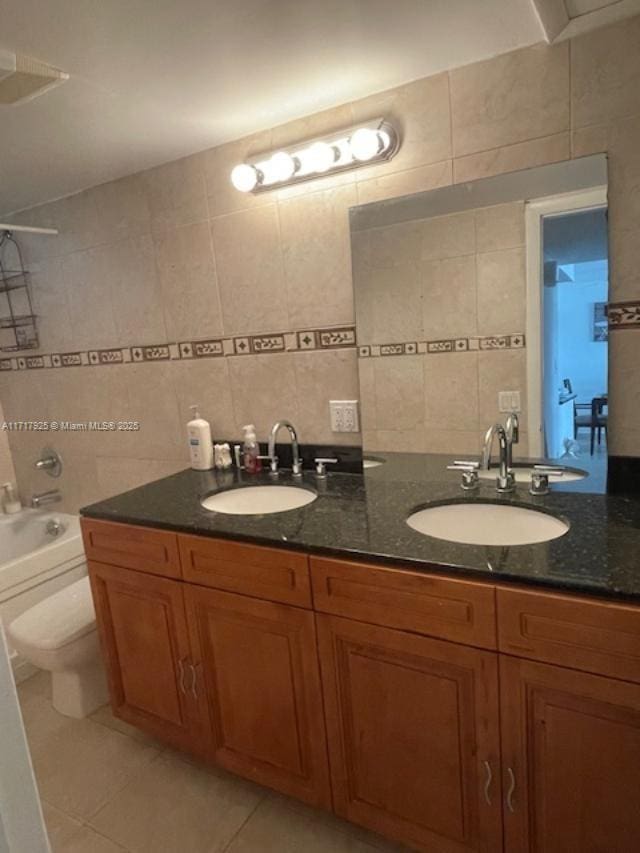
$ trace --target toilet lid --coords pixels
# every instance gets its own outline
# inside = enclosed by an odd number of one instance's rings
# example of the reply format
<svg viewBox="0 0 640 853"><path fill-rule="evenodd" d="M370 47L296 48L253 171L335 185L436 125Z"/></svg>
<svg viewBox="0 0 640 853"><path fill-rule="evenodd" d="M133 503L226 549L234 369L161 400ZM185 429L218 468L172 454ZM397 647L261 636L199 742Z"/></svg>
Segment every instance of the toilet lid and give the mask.
<svg viewBox="0 0 640 853"><path fill-rule="evenodd" d="M56 650L74 641L96 629L95 613L88 576L84 577L32 607L16 618L9 626L9 632L13 640L45 650Z"/></svg>

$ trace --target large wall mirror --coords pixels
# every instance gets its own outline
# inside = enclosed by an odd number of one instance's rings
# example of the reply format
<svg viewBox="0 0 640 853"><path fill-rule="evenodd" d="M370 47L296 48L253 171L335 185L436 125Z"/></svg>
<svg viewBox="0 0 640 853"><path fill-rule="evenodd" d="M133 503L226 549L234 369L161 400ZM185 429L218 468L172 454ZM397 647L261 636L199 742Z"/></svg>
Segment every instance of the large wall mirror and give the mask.
<svg viewBox="0 0 640 853"><path fill-rule="evenodd" d="M598 155L357 207L351 210L351 233L364 449L366 453L393 451L479 455L485 430L515 410L520 418L520 441L514 452L521 457L576 458L605 477L607 449L607 323L608 277L606 156Z"/></svg>

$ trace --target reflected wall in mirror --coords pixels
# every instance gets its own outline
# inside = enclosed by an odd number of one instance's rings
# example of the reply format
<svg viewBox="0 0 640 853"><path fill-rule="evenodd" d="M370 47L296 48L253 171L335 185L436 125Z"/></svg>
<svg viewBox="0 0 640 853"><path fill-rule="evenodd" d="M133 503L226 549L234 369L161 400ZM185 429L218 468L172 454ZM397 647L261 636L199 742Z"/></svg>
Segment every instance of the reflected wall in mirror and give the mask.
<svg viewBox="0 0 640 853"><path fill-rule="evenodd" d="M351 212L351 233L364 445L365 452L394 451L479 455L485 430L513 410L519 413L521 432L516 457L580 458L582 464L606 459L607 377L606 303L608 296L606 207L607 157L598 155L353 208Z"/></svg>

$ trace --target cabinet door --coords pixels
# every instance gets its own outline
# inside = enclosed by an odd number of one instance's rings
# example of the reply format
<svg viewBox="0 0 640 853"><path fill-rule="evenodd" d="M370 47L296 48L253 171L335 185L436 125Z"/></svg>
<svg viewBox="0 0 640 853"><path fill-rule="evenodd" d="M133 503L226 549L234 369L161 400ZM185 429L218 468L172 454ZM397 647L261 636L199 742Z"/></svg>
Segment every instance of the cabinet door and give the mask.
<svg viewBox="0 0 640 853"><path fill-rule="evenodd" d="M202 669L208 705L211 746L215 761L231 771L315 805L330 807L328 768L314 618L313 613L294 607L189 585L185 591L193 651L198 650L197 666Z"/></svg>
<svg viewBox="0 0 640 853"><path fill-rule="evenodd" d="M501 799L499 771L498 698L497 656L493 653L322 614L317 617L335 811L341 816L423 850L451 853L475 852L496 853L502 849Z"/></svg>
<svg viewBox="0 0 640 853"><path fill-rule="evenodd" d="M89 571L96 610L96 616L108 678L112 708L115 715L143 730L182 749L198 751L200 712L195 681L196 671L192 665L182 589L182 585L178 582L104 564L89 561Z"/></svg>
<svg viewBox="0 0 640 853"><path fill-rule="evenodd" d="M505 832L507 853L636 853L640 844L640 810L637 805L640 785L640 685L504 656L501 660L501 699Z"/></svg>

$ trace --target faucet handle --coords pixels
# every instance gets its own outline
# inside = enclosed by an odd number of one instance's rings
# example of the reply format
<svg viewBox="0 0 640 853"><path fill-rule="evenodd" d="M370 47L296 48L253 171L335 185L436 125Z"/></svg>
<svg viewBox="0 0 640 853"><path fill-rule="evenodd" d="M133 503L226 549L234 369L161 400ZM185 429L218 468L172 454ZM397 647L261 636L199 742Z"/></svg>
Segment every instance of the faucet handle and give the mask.
<svg viewBox="0 0 640 853"><path fill-rule="evenodd" d="M553 476L562 477L566 471L565 467L560 466L538 465L534 465L533 468L534 472L548 476Z"/></svg>
<svg viewBox="0 0 640 853"><path fill-rule="evenodd" d="M314 459L316 467L316 476L320 478L324 478L327 476L326 467L327 464L337 464L339 460L336 458L318 457Z"/></svg>
<svg viewBox="0 0 640 853"><path fill-rule="evenodd" d="M452 464L447 466L447 470L458 471L462 473L462 477L461 488L466 491L475 490L479 485L479 480L478 473L479 463L472 461L465 461L457 460Z"/></svg>
<svg viewBox="0 0 640 853"><path fill-rule="evenodd" d="M269 461L270 469L271 474L278 474L278 465L279 461L277 455L271 455L267 454L265 455L258 455L257 458L262 461Z"/></svg>

